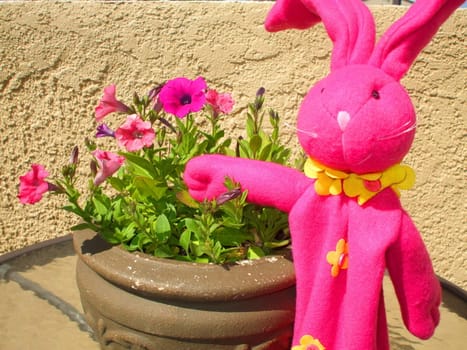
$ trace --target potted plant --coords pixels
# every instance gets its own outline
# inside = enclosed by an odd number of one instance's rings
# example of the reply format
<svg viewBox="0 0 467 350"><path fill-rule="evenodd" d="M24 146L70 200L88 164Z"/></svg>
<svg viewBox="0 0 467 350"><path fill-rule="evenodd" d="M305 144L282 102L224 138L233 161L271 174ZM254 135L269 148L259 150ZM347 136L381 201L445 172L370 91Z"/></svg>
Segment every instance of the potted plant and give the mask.
<svg viewBox="0 0 467 350"><path fill-rule="evenodd" d="M66 196L68 203L62 208L80 217L80 223L72 227L74 246L78 256L77 281L86 317L103 349L289 349L292 333L294 314L294 269L288 252L289 238L286 214L272 208L263 208L246 203L247 192L233 179L225 179L226 192L214 200L198 203L191 198L183 181L183 172L186 162L194 156L209 153L225 154L286 164L291 151L279 142L279 119L277 113L264 107L264 89L258 90L254 102L247 105L245 135L237 137L229 136L223 128L223 118L233 110L233 100L230 94L221 93L209 88L202 77L192 80L183 77L170 80L154 88L144 97L135 95L131 106L117 99L114 84L105 88L104 95L95 110L98 140L86 140L85 145L92 155L88 185L78 178L80 157L77 146L73 149L69 163L63 167L61 177L52 181L45 179L50 175L41 164L33 164L29 172L20 178L19 199L24 204L38 203L46 192ZM124 114L127 118L115 128L108 122L110 113ZM107 144L118 151L103 151L96 142ZM269 134L264 130L265 119L270 121Z"/></svg>

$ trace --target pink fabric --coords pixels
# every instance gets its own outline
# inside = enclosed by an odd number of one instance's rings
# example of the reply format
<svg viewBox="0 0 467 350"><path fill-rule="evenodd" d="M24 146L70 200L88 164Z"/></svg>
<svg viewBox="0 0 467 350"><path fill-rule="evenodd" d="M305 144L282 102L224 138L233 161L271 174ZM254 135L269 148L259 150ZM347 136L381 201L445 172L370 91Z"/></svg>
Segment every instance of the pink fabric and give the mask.
<svg viewBox="0 0 467 350"><path fill-rule="evenodd" d="M266 29L272 32L291 28L302 29L308 28L322 20L328 33L334 45L331 63L332 68L335 69L350 64L366 63L373 49L375 37L374 21L372 16L367 7L353 1L348 1L330 0L322 1L278 0L268 15L265 24Z"/></svg>
<svg viewBox="0 0 467 350"><path fill-rule="evenodd" d="M383 274L388 270L394 285L406 327L415 335L423 339L430 337L439 321L440 285L434 273L428 253L417 230L392 189L386 189L361 206L355 200L344 195L320 196L314 191L314 181L298 171L275 164L215 155L193 158L187 165L184 178L193 197L198 200L215 197L225 191L224 180L228 175L248 190L248 200L262 205L273 206L289 213L289 217L297 282L297 303L293 345L298 345L302 336L310 335L328 350L387 350L389 346L382 287ZM374 23L371 14L361 0L277 0L265 21L266 29L274 31L292 28L304 29L322 21L334 45L332 54L331 73L312 88L306 96L299 110L297 134L302 147L309 156L328 167L350 173L362 174L382 171L400 162L409 150L415 134L415 112L409 96L399 81L422 48L427 44L440 26L464 0L419 0L384 35L376 47ZM338 256L336 243L344 239L348 247L348 269L340 265L336 276L332 276L328 255Z"/></svg>
<svg viewBox="0 0 467 350"><path fill-rule="evenodd" d="M405 16L391 26L385 33L380 40L371 58L370 63L380 68L395 78L399 80L403 77L417 57L421 50L428 44L439 28L447 19L465 0L417 0L409 9Z"/></svg>

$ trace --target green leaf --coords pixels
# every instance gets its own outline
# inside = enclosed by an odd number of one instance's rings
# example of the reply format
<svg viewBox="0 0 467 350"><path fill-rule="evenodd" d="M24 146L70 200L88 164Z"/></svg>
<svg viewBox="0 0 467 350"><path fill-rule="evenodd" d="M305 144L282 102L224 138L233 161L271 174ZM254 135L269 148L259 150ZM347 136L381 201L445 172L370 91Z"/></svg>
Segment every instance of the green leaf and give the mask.
<svg viewBox="0 0 467 350"><path fill-rule="evenodd" d="M176 198L182 203L191 208L197 208L199 207L199 203L194 199L191 196L188 191L184 190L176 193Z"/></svg>
<svg viewBox="0 0 467 350"><path fill-rule="evenodd" d="M83 217L83 213L82 210L75 205L73 204L65 206L62 207L64 210L72 213L77 215L81 217Z"/></svg>
<svg viewBox="0 0 467 350"><path fill-rule="evenodd" d="M248 232L244 229L224 228L218 232L214 235L214 238L219 241L222 245L227 247L240 246L244 242L248 241L252 241L254 238L252 234Z"/></svg>
<svg viewBox="0 0 467 350"><path fill-rule="evenodd" d="M190 218L186 218L184 221L186 228L192 232L193 233L198 234L199 230L200 230L200 226L198 221Z"/></svg>
<svg viewBox="0 0 467 350"><path fill-rule="evenodd" d="M239 140L238 144L239 146L240 153L240 157L247 158L253 158L253 156L251 153L249 145L245 140Z"/></svg>
<svg viewBox="0 0 467 350"><path fill-rule="evenodd" d="M106 181L116 190L120 192L123 192L125 189L125 185L124 181L118 178L114 177L108 177Z"/></svg>
<svg viewBox="0 0 467 350"><path fill-rule="evenodd" d="M290 240L281 240L283 241L271 242L265 242L264 245L265 247L273 249L276 249L285 247L290 244Z"/></svg>
<svg viewBox="0 0 467 350"><path fill-rule="evenodd" d="M109 210L110 208L105 204L109 204L103 201L103 197L98 198L97 196L96 196L92 198L92 200L93 204L96 211L99 215L105 216Z"/></svg>
<svg viewBox="0 0 467 350"><path fill-rule="evenodd" d="M81 223L76 225L75 225L70 228L72 232L73 231L78 231L87 229L91 229L94 230L96 228L95 225L94 225L87 223Z"/></svg>
<svg viewBox="0 0 467 350"><path fill-rule="evenodd" d="M171 232L171 228L170 223L167 217L163 214L162 214L157 217L157 218L154 225L155 233L157 238L160 243L165 243L168 239Z"/></svg>
<svg viewBox="0 0 467 350"><path fill-rule="evenodd" d="M258 259L265 256L265 254L263 250L259 247L253 245L249 247L247 254L248 259Z"/></svg>
<svg viewBox="0 0 467 350"><path fill-rule="evenodd" d="M135 175L140 175L151 178L155 178L157 175L153 166L150 161L142 157L132 153L122 153L126 160L126 163L132 168Z"/></svg>
<svg viewBox="0 0 467 350"><path fill-rule="evenodd" d="M136 250L145 251L144 247L152 242L150 238L143 232L139 232L132 240L129 246L132 250Z"/></svg>
<svg viewBox="0 0 467 350"><path fill-rule="evenodd" d="M116 228L115 231L115 235L119 240L122 243L130 241L134 236L135 232L135 222L134 224L133 222L126 226L122 229Z"/></svg>
<svg viewBox="0 0 467 350"><path fill-rule="evenodd" d="M165 214L160 214L162 215L159 215L156 221L156 232L161 233L170 232L171 229L170 224Z"/></svg>
<svg viewBox="0 0 467 350"><path fill-rule="evenodd" d="M267 143L261 151L260 155L258 159L261 160L266 161L270 161L271 159L272 144L271 143Z"/></svg>
<svg viewBox="0 0 467 350"><path fill-rule="evenodd" d="M255 130L254 121L252 116L248 116L246 123L246 131L248 136L250 137L254 135ZM249 111L252 113L254 112Z"/></svg>
<svg viewBox="0 0 467 350"><path fill-rule="evenodd" d="M144 176L134 176L133 184L140 194L145 197L149 196L153 197L157 200L163 197L167 190L167 186L151 178Z"/></svg>
<svg viewBox="0 0 467 350"><path fill-rule="evenodd" d="M258 135L253 135L250 140L249 142L249 146L254 155L255 154L260 150L262 144L262 140L260 136Z"/></svg>
<svg viewBox="0 0 467 350"><path fill-rule="evenodd" d="M165 246L160 246L162 247L157 247L154 252L154 256L161 258L170 258L174 256L175 255L174 253L170 248Z"/></svg>
<svg viewBox="0 0 467 350"><path fill-rule="evenodd" d="M188 254L190 249L191 241L191 231L189 230L185 230L180 237L179 241L181 246L187 253Z"/></svg>

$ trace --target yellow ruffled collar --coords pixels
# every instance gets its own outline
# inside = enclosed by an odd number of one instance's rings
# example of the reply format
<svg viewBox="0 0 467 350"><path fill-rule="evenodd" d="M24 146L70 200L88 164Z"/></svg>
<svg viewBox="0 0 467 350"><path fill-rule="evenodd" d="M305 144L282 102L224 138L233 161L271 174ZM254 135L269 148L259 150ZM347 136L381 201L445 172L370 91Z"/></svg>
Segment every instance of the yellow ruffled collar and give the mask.
<svg viewBox="0 0 467 350"><path fill-rule="evenodd" d="M363 174L348 173L327 167L310 158L305 162L304 170L305 175L316 180L314 187L318 195L340 195L342 192L349 197L357 197L358 204L362 205L380 192L389 187L393 189L399 197L400 193L399 190L406 190L411 188L415 182L415 174L412 168L406 165L397 164L389 168L382 172Z"/></svg>

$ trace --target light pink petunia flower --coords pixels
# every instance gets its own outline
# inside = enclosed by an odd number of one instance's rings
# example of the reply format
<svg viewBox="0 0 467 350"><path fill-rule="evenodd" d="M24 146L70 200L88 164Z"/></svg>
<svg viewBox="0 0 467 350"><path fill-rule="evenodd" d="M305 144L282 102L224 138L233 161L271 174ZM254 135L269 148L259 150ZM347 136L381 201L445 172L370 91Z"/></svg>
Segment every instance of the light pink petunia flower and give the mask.
<svg viewBox="0 0 467 350"><path fill-rule="evenodd" d="M98 164L98 171L94 180L94 185L98 186L99 185L104 182L107 178L111 176L121 167L125 160L124 156L120 156L111 152L99 150L92 151L92 153L96 160Z"/></svg>
<svg viewBox="0 0 467 350"><path fill-rule="evenodd" d="M106 115L115 112L129 113L130 108L120 101L116 99L116 87L113 83L104 89L104 94L100 101L98 106L95 109L95 113L96 121L101 122Z"/></svg>
<svg viewBox="0 0 467 350"><path fill-rule="evenodd" d="M183 77L170 80L162 87L159 96L159 100L162 104L164 111L172 114L180 118L184 117L191 112L198 112L203 108L206 102L206 98L204 92L207 86L205 81L201 76L194 80L190 80Z"/></svg>
<svg viewBox="0 0 467 350"><path fill-rule="evenodd" d="M155 133L149 121L143 121L138 115L134 114L128 116L124 124L119 128L115 131L115 136L120 146L125 147L127 151L131 152L139 150L144 147L148 147L152 145L154 141L155 137Z"/></svg>
<svg viewBox="0 0 467 350"><path fill-rule="evenodd" d="M234 105L234 101L231 95L227 93L218 93L215 89L211 89L206 92L206 98L207 102L212 108L215 114L215 115L222 114L227 114L231 113Z"/></svg>
<svg viewBox="0 0 467 350"><path fill-rule="evenodd" d="M40 201L42 198L44 193L49 190L49 183L44 180L49 174L42 165L38 164L32 164L31 170L24 175L19 177L20 183L19 188L19 192L18 197L21 203L26 204L33 204Z"/></svg>

